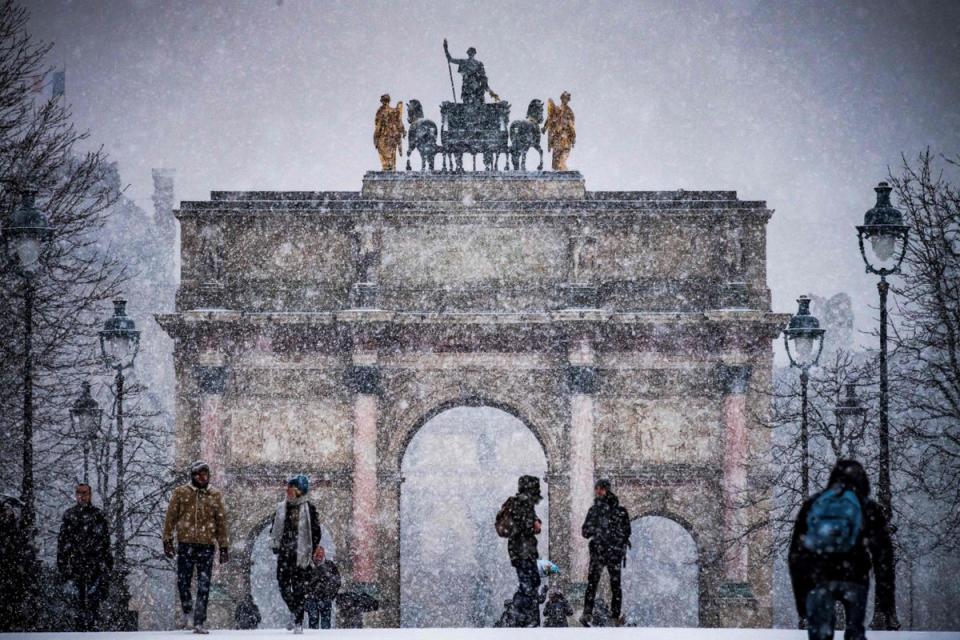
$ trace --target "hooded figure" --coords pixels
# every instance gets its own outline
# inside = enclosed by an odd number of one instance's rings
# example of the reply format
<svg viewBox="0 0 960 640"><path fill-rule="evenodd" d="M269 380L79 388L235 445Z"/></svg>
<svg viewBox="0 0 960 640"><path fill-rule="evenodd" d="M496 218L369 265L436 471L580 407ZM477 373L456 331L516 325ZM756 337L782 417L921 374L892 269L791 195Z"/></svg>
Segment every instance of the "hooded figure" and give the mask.
<svg viewBox="0 0 960 640"><path fill-rule="evenodd" d="M537 562L538 558L537 537L541 530L541 521L534 508L542 499L539 477L524 475L518 479L518 492L505 503L503 508L510 512L511 530L508 540L508 551L511 562L517 573L518 579L518 588L513 599L513 608L516 626L540 626L540 617L538 595L541 579Z"/></svg>
<svg viewBox="0 0 960 640"><path fill-rule="evenodd" d="M870 484L866 472L860 463L852 460L839 460L831 473L827 488L807 500L799 510L792 537L788 559L798 615L807 628L810 640L833 638L835 601L841 602L846 612L846 640L859 640L865 638L864 623L871 567L875 576L878 610L898 627L891 587L893 583L892 547L887 520L878 504L869 498Z"/></svg>
<svg viewBox="0 0 960 640"><path fill-rule="evenodd" d="M302 474L290 478L287 483L286 498L278 504L270 532L272 549L277 556L277 578L283 598L294 618L294 633L302 633L306 594L310 583L314 559L321 559L321 528L315 506L307 500L310 480Z"/></svg>
<svg viewBox="0 0 960 640"><path fill-rule="evenodd" d="M191 466L189 483L177 487L173 492L166 514L163 531L163 544L165 555L169 558L177 557L177 584L182 610L181 626L187 629L190 625L190 616L192 611L194 632L206 634L205 624L215 548L219 547L221 565L229 561L229 543L226 511L221 493L209 486L210 468L206 462L198 461ZM196 606L194 610L191 593L191 585L194 569L197 576ZM174 549L174 536L178 545Z"/></svg>
<svg viewBox="0 0 960 640"><path fill-rule="evenodd" d="M584 612L580 622L585 626L590 626L597 589L604 567L609 575L611 590L611 621L618 626L623 623L621 616L622 599L621 572L631 533L630 519L626 509L620 506L617 496L612 492L609 480L601 479L595 483L595 500L588 512L582 526L582 536L590 540L589 547L590 558L587 587L584 600Z"/></svg>
<svg viewBox="0 0 960 640"><path fill-rule="evenodd" d="M72 584L75 597L71 599L76 608L76 630L81 631L95 631L99 624L99 607L106 594L108 577L113 567L113 559L110 549L109 523L101 510L93 506L90 486L85 483L79 483L75 492L77 504L65 511L58 537L57 558L58 573L63 580Z"/></svg>

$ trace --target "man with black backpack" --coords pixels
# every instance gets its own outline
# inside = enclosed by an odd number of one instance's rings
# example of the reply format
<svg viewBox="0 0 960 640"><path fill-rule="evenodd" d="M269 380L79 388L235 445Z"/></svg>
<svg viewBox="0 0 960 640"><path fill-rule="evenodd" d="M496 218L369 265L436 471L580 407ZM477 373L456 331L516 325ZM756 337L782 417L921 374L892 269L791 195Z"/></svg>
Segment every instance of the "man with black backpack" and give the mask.
<svg viewBox="0 0 960 640"><path fill-rule="evenodd" d="M835 614L835 601L843 604L846 619L845 640L865 640L864 626L871 566L875 575L878 608L895 622L895 610L890 587L893 579L892 547L887 520L879 506L869 498L870 484L864 468L854 460L839 460L831 473L827 488L806 501L798 514L789 551L789 566L801 628L807 626L809 640L825 640L834 638Z"/></svg>
<svg viewBox="0 0 960 640"><path fill-rule="evenodd" d="M542 523L534 508L542 499L539 479L534 476L524 475L519 478L517 494L507 499L496 516L495 528L499 536L508 538L508 551L511 562L517 573L518 579L518 588L513 600L513 606L516 626L529 627L537 627L540 623L538 592L541 582L537 561L539 556L536 537L541 531Z"/></svg>
<svg viewBox="0 0 960 640"><path fill-rule="evenodd" d="M589 551L590 557L587 586L584 601L584 610L580 620L582 626L591 626L596 593L603 570L606 567L610 580L611 594L611 620L615 626L622 626L624 622L621 612L622 603L621 568L625 564L626 550L630 545L631 526L628 511L619 504L618 497L612 492L610 480L600 478L595 485L595 500L588 512L582 527L582 536L590 540Z"/></svg>

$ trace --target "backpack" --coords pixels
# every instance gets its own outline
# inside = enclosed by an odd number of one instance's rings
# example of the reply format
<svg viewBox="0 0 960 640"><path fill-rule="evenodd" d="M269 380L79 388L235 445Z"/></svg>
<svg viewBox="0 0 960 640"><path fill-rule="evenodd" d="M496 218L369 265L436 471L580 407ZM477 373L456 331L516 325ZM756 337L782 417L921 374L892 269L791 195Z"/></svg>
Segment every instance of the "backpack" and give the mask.
<svg viewBox="0 0 960 640"><path fill-rule="evenodd" d="M512 536L515 532L516 528L513 517L514 511L515 496L511 496L503 504L497 514L495 520L495 528L499 537L508 538Z"/></svg>
<svg viewBox="0 0 960 640"><path fill-rule="evenodd" d="M807 515L807 531L801 540L807 549L815 553L843 553L852 551L856 545L862 528L863 516L860 501L852 490L837 486L827 490L814 500Z"/></svg>
<svg viewBox="0 0 960 640"><path fill-rule="evenodd" d="M630 537L632 530L629 516L627 511L623 506L617 505L616 510L612 513L609 521L604 523L605 527L602 524L597 534L598 542L605 548L618 551L625 551L630 545Z"/></svg>

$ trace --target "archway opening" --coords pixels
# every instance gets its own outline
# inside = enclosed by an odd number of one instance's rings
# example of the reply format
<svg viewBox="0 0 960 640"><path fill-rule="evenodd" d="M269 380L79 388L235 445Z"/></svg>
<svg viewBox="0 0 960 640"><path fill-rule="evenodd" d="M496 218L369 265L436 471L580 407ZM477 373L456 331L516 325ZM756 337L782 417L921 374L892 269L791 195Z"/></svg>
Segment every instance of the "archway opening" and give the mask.
<svg viewBox="0 0 960 640"><path fill-rule="evenodd" d="M628 551L626 568L623 573L624 606L623 612L628 624L643 627L696 627L699 623L699 573L697 545L690 533L682 526L669 518L657 516L644 516L632 522L631 547Z"/></svg>
<svg viewBox="0 0 960 640"><path fill-rule="evenodd" d="M539 441L522 421L503 410L491 407L459 407L443 411L426 422L410 442L403 456L400 519L401 626L408 627L490 627L501 614L504 602L516 590L516 574L509 561L506 540L498 537L494 528L495 515L504 501L516 492L518 477L525 474L540 477L544 499L536 508L544 526L538 543L541 557L548 557L548 505L545 478L548 462Z"/></svg>
<svg viewBox="0 0 960 640"><path fill-rule="evenodd" d="M253 598L260 612L262 618L259 628L268 629L284 628L291 620L291 614L281 596L276 576L277 557L271 550L270 522L268 522L255 537L252 545L250 567L250 587ZM329 529L321 523L322 537L321 544L324 548L328 559L336 562L336 547ZM336 616L334 612L333 625L336 626Z"/></svg>

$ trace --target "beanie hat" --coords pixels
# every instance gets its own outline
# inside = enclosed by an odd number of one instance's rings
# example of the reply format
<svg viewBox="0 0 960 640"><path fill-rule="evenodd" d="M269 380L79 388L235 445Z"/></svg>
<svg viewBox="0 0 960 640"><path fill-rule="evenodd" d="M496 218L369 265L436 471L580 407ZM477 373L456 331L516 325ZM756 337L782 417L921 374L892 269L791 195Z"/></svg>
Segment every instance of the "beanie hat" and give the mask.
<svg viewBox="0 0 960 640"><path fill-rule="evenodd" d="M607 491L611 491L611 484L610 480L603 478L605 479L598 479L595 484L595 489L603 489Z"/></svg>
<svg viewBox="0 0 960 640"><path fill-rule="evenodd" d="M309 490L309 481L307 475L299 474L289 478L287 482L287 486L291 486L297 488L301 494L307 494Z"/></svg>
<svg viewBox="0 0 960 640"><path fill-rule="evenodd" d="M205 470L208 472L210 471L210 467L206 462L198 460L192 464L190 468L190 472L191 476Z"/></svg>

